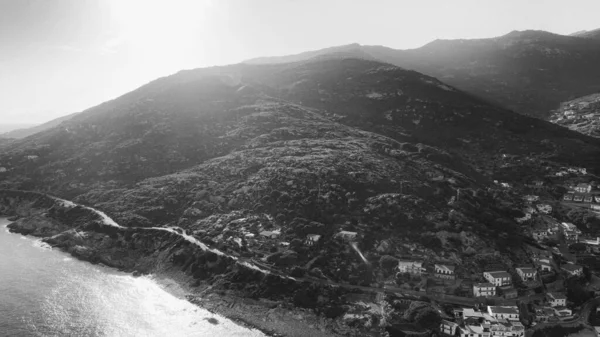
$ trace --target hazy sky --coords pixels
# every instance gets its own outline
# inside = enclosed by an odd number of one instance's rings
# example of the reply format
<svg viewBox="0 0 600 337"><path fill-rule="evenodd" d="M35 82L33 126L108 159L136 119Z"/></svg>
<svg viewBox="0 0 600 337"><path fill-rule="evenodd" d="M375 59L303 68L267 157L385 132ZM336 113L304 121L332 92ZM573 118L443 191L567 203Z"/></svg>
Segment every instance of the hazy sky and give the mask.
<svg viewBox="0 0 600 337"><path fill-rule="evenodd" d="M44 122L69 113L80 111L127 92L154 79L185 69L234 63L253 57L281 55L351 43L382 45L401 49L418 47L437 38L472 38L500 36L513 30L540 29L562 34L599 28L600 0L278 0L0 0L0 124Z"/></svg>

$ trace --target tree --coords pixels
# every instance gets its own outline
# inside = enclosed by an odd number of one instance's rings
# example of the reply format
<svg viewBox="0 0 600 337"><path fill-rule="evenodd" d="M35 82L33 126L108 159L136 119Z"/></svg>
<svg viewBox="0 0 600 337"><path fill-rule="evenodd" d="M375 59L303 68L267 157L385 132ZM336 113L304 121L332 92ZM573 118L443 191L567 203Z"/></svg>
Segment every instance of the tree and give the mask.
<svg viewBox="0 0 600 337"><path fill-rule="evenodd" d="M411 303L410 307L405 311L404 318L409 321L414 322L422 327L430 329L437 329L439 326L441 320L441 316L439 314L429 303L425 302L420 302L416 301Z"/></svg>
<svg viewBox="0 0 600 337"><path fill-rule="evenodd" d="M579 242L577 243L571 244L569 247L569 249L579 253L584 252L587 250L587 245L583 243Z"/></svg>
<svg viewBox="0 0 600 337"><path fill-rule="evenodd" d="M381 267L382 268L387 271L391 271L392 269L398 265L398 260L395 258L389 255L385 255L380 258L379 263Z"/></svg>

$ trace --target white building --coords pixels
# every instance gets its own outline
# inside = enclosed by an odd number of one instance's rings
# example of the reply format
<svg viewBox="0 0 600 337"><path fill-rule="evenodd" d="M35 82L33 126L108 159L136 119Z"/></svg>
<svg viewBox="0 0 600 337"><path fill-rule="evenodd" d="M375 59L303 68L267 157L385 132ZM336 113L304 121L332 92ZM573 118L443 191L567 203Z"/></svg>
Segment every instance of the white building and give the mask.
<svg viewBox="0 0 600 337"><path fill-rule="evenodd" d="M435 271L435 277L447 279L454 279L455 275L455 266L449 265L440 264L436 264L434 265Z"/></svg>
<svg viewBox="0 0 600 337"><path fill-rule="evenodd" d="M340 232L336 234L336 237L342 238L345 241L353 241L355 240L357 236L357 232L345 231L340 231Z"/></svg>
<svg viewBox="0 0 600 337"><path fill-rule="evenodd" d="M399 261L398 264L398 271L402 273L407 273L415 275L419 275L423 272L422 263L423 262L413 261Z"/></svg>
<svg viewBox="0 0 600 337"><path fill-rule="evenodd" d="M580 183L574 188L577 192L584 193L590 193L592 189L592 188L591 184L587 183Z"/></svg>
<svg viewBox="0 0 600 337"><path fill-rule="evenodd" d="M491 297L496 295L496 286L491 283L478 283L473 285L473 291L474 297Z"/></svg>
<svg viewBox="0 0 600 337"><path fill-rule="evenodd" d="M521 278L524 281L534 281L537 275L537 270L533 268L529 267L519 267L521 268L516 268L517 273Z"/></svg>
<svg viewBox="0 0 600 337"><path fill-rule="evenodd" d="M489 271L483 273L483 277L489 282L496 286L500 286L507 285L511 284L511 276L508 272L502 271Z"/></svg>
<svg viewBox="0 0 600 337"><path fill-rule="evenodd" d="M573 264L565 264L561 266L561 269L566 272L569 276L581 276L583 273L583 268L580 266Z"/></svg>
<svg viewBox="0 0 600 337"><path fill-rule="evenodd" d="M488 314L497 319L505 319L511 321L519 321L519 312L518 307L514 306L488 306Z"/></svg>
<svg viewBox="0 0 600 337"><path fill-rule="evenodd" d="M305 244L309 246L312 246L317 243L320 239L321 235L313 234L308 234L306 239Z"/></svg>
<svg viewBox="0 0 600 337"><path fill-rule="evenodd" d="M551 306L554 307L562 307L566 306L566 297L564 294L558 293L548 293L547 295L547 299Z"/></svg>

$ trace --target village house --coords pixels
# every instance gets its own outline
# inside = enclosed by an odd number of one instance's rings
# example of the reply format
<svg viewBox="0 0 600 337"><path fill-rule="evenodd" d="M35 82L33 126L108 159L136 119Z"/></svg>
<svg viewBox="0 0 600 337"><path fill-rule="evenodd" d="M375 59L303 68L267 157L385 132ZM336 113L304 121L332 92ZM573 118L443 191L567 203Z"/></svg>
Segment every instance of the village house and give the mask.
<svg viewBox="0 0 600 337"><path fill-rule="evenodd" d="M519 321L519 309L515 306L488 306L488 314L497 319L506 319L510 321Z"/></svg>
<svg viewBox="0 0 600 337"><path fill-rule="evenodd" d="M314 245L320 240L321 236L322 235L312 234L308 234L306 238L305 244L308 246L312 246Z"/></svg>
<svg viewBox="0 0 600 337"><path fill-rule="evenodd" d="M483 273L483 277L489 282L497 286L507 285L511 284L511 276L508 272L504 271L488 271Z"/></svg>
<svg viewBox="0 0 600 337"><path fill-rule="evenodd" d="M473 291L474 297L492 297L496 295L496 287L494 284L490 283L477 283L473 285Z"/></svg>
<svg viewBox="0 0 600 337"><path fill-rule="evenodd" d="M565 264L561 266L561 270L562 270L570 276L581 276L583 273L583 269L581 266L573 264Z"/></svg>
<svg viewBox="0 0 600 337"><path fill-rule="evenodd" d="M566 241L569 243L574 243L578 242L579 238L579 235L577 231L564 231L563 233Z"/></svg>
<svg viewBox="0 0 600 337"><path fill-rule="evenodd" d="M455 318L460 319L465 319L470 317L483 318L484 318L485 314L487 314L473 309L471 308L457 308L453 310Z"/></svg>
<svg viewBox="0 0 600 337"><path fill-rule="evenodd" d="M564 307L558 307L554 308L556 313L559 317L565 318L570 317L573 315L572 310L568 308L563 306Z"/></svg>
<svg viewBox="0 0 600 337"><path fill-rule="evenodd" d="M596 203L600 203L600 196L596 195L595 197L594 195L594 199Z"/></svg>
<svg viewBox="0 0 600 337"><path fill-rule="evenodd" d="M590 195L588 195L584 197L584 202L587 203L592 203L593 201L593 197Z"/></svg>
<svg viewBox="0 0 600 337"><path fill-rule="evenodd" d="M456 333L459 328L459 326L457 323L446 320L442 320L440 324L440 331L444 334L452 336L455 336Z"/></svg>
<svg viewBox="0 0 600 337"><path fill-rule="evenodd" d="M598 253L600 253L600 237L596 237L595 239L590 239L580 240L580 242L585 244L589 252Z"/></svg>
<svg viewBox="0 0 600 337"><path fill-rule="evenodd" d="M473 320L466 324L460 327L460 337L487 337L491 336L490 328L488 324L482 324L477 321Z"/></svg>
<svg viewBox="0 0 600 337"><path fill-rule="evenodd" d="M512 321L502 319L497 321L497 323L491 325L491 332L492 332L491 336L506 336L517 337L524 336L525 332L524 326L517 320L510 320Z"/></svg>
<svg viewBox="0 0 600 337"><path fill-rule="evenodd" d="M355 240L357 236L357 232L345 231L340 231L340 232L336 234L336 237L341 239L347 242L350 242Z"/></svg>
<svg viewBox="0 0 600 337"><path fill-rule="evenodd" d="M462 308L460 309L455 309L455 317L463 322L459 326L458 335L465 337L485 337L502 336L507 337L511 336L518 337L524 336L524 327L518 320L511 316L513 319L509 320L505 318L497 318L487 312L481 312L468 308ZM448 324L446 331L450 330ZM504 316L499 314L496 316ZM518 316L518 309L517 312L517 318Z"/></svg>
<svg viewBox="0 0 600 337"><path fill-rule="evenodd" d="M552 253L546 250L536 249L533 252L533 260L536 262L543 262L550 263L552 259Z"/></svg>
<svg viewBox="0 0 600 337"><path fill-rule="evenodd" d="M536 322L541 323L545 323L550 322L555 315L556 313L554 309L549 307L543 307L539 308L536 308L535 312L536 316Z"/></svg>
<svg viewBox="0 0 600 337"><path fill-rule="evenodd" d="M540 212L546 214L550 214L552 211L552 206L548 204L540 204L536 205L536 207L539 211Z"/></svg>
<svg viewBox="0 0 600 337"><path fill-rule="evenodd" d="M435 277L445 279L454 279L455 277L455 266L449 265L440 264L436 264L434 265L435 271Z"/></svg>
<svg viewBox="0 0 600 337"><path fill-rule="evenodd" d="M0 167L0 173L4 173L8 171L5 167Z"/></svg>
<svg viewBox="0 0 600 337"><path fill-rule="evenodd" d="M591 207L591 209L600 211L600 205L594 204L592 204Z"/></svg>
<svg viewBox="0 0 600 337"><path fill-rule="evenodd" d="M539 267L541 272L551 272L553 269L551 264L543 261L539 261L538 264Z"/></svg>
<svg viewBox="0 0 600 337"><path fill-rule="evenodd" d="M579 183L579 184L575 186L574 190L580 193L590 193L592 189L592 188L591 184L587 183Z"/></svg>
<svg viewBox="0 0 600 337"><path fill-rule="evenodd" d="M411 261L399 261L398 266L398 271L401 273L408 273L414 275L419 275L423 272L422 263L423 262Z"/></svg>
<svg viewBox="0 0 600 337"><path fill-rule="evenodd" d="M582 202L584 197L582 197L584 196L580 194L577 194L573 197L573 201L576 202Z"/></svg>
<svg viewBox="0 0 600 337"><path fill-rule="evenodd" d="M521 278L524 282L533 281L536 279L537 274L537 270L531 267L518 267L520 268L516 268L517 273Z"/></svg>
<svg viewBox="0 0 600 337"><path fill-rule="evenodd" d="M541 241L545 239L546 238L548 238L549 234L547 230L543 230L539 229L538 230L534 230L532 233L532 237L537 241Z"/></svg>
<svg viewBox="0 0 600 337"><path fill-rule="evenodd" d="M574 194L572 193L568 193L563 196L563 200L568 201L572 201L574 197Z"/></svg>
<svg viewBox="0 0 600 337"><path fill-rule="evenodd" d="M548 294L547 292L546 298L549 304L553 307L561 307L566 306L566 297L564 294L558 293L549 292Z"/></svg>
<svg viewBox="0 0 600 337"><path fill-rule="evenodd" d="M581 232L573 223L563 222L562 221L561 226L564 231L574 231L578 233L579 234L581 234Z"/></svg>

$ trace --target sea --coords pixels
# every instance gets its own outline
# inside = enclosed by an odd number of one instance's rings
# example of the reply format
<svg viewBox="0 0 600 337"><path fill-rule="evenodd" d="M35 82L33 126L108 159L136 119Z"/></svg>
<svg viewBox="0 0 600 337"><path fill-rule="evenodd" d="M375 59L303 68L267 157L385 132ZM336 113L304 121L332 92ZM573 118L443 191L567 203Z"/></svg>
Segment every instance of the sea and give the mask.
<svg viewBox="0 0 600 337"><path fill-rule="evenodd" d="M52 248L38 239L10 233L6 227L9 222L0 217L0 337L17 336L60 336L155 337L228 336L261 337L266 335L257 330L249 329L194 305L182 298L183 290L175 284L165 284L164 280L157 280L150 276L135 277L109 268L76 260L67 254Z"/></svg>

